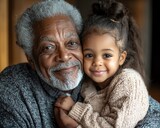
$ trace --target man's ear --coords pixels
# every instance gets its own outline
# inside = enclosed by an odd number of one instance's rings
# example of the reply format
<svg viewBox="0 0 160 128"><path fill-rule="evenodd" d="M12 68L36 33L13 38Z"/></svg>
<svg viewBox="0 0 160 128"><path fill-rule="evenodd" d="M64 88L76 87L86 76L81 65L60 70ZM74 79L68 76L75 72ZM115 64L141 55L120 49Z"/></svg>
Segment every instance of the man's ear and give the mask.
<svg viewBox="0 0 160 128"><path fill-rule="evenodd" d="M122 66L125 61L127 56L127 52L125 51L124 51L120 53L119 65L121 66L121 64Z"/></svg>
<svg viewBox="0 0 160 128"><path fill-rule="evenodd" d="M32 58L27 55L26 56L28 61L33 70L35 70L35 66L33 60L31 59Z"/></svg>

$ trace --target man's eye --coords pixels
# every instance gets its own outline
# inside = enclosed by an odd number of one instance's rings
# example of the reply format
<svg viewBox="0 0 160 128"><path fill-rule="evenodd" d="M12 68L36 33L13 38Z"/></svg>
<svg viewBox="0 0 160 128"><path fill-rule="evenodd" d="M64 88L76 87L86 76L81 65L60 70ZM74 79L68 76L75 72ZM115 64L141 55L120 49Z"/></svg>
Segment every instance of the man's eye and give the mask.
<svg viewBox="0 0 160 128"><path fill-rule="evenodd" d="M80 44L76 42L71 41L67 43L67 48L70 49L77 49L80 45Z"/></svg>
<svg viewBox="0 0 160 128"><path fill-rule="evenodd" d="M87 58L92 58L94 56L91 54L84 54L84 57Z"/></svg>
<svg viewBox="0 0 160 128"><path fill-rule="evenodd" d="M104 53L103 58L109 58L113 56L109 54L105 54Z"/></svg>
<svg viewBox="0 0 160 128"><path fill-rule="evenodd" d="M48 46L44 46L41 51L42 54L46 53L44 54L50 54L54 52L56 48L54 45L46 45Z"/></svg>

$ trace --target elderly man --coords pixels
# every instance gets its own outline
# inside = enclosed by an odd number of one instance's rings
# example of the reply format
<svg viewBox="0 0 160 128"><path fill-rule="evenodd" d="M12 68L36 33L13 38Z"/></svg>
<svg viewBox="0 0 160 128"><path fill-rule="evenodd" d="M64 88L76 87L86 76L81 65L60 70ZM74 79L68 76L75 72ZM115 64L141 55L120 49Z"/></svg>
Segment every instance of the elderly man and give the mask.
<svg viewBox="0 0 160 128"><path fill-rule="evenodd" d="M80 94L81 85L81 81L83 76L82 65L82 58L81 47L79 37L81 30L82 22L80 14L76 8L62 0L48 0L42 1L35 4L26 10L22 15L18 21L16 27L17 40L17 44L23 49L25 53L29 63L18 64L13 66L7 67L0 75L0 127L9 128L29 128L54 128L58 127L55 120L54 114L54 110L53 106L58 96L63 95L71 95L74 101L82 100ZM150 122L151 117L156 117L153 112L156 112L155 107L152 106L153 103L158 104L151 99L151 106L147 116L145 120L138 125L138 127L144 126ZM62 115L57 110L57 120L59 124L65 122L58 119L58 117L65 116L64 114ZM157 110L158 113L158 107Z"/></svg>
<svg viewBox="0 0 160 128"><path fill-rule="evenodd" d="M82 68L82 55L80 42L78 33L79 34L81 30L82 22L81 16L77 9L72 6L64 1L55 0L53 1L43 1L33 5L32 7L27 9L23 14L18 21L16 26L17 42L18 45L23 48L29 62L29 64L19 64L15 66L12 66L3 71L0 75L0 125L3 127L25 128L30 127L45 128L56 127L55 120L53 116L53 104L59 95L71 94L73 99L76 101L80 99L79 93L80 87L79 85L83 75Z"/></svg>

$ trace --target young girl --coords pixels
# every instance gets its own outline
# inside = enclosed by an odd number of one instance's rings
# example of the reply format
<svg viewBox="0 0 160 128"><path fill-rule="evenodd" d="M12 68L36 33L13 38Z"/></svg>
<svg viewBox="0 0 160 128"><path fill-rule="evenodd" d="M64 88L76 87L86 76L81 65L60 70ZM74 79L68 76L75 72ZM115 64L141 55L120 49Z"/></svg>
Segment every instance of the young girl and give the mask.
<svg viewBox="0 0 160 128"><path fill-rule="evenodd" d="M119 128L134 128L138 122L144 118L147 112L149 105L148 91L145 85L144 78L144 71L143 67L141 43L139 35L133 18L129 16L128 12L124 6L120 3L115 1L103 0L93 5L93 14L89 17L85 23L83 32L82 33L82 40L84 59L84 70L87 76L83 85L81 93L84 99L83 103L79 102L75 103L69 96L65 97L64 96L59 98L56 103L55 106L66 110L67 114L74 119L77 123L75 126L86 128L108 128L112 127ZM73 126L72 124L69 126Z"/></svg>

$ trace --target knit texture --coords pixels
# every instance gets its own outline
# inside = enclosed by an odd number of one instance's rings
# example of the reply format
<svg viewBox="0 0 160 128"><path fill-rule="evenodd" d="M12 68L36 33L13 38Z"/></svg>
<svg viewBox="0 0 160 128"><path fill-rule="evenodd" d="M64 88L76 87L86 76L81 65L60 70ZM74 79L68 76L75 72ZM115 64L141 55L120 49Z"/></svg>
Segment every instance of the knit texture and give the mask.
<svg viewBox="0 0 160 128"><path fill-rule="evenodd" d="M9 67L0 74L0 128L58 128L55 121L54 116L53 109L54 103L56 100L58 96L62 94L63 93L58 90L53 88L42 81L38 76L36 72L32 70L28 64L20 64L18 65ZM79 90L80 92L80 86L79 86L73 91L72 96L72 98L76 101L80 99Z"/></svg>
<svg viewBox="0 0 160 128"><path fill-rule="evenodd" d="M142 78L139 73L132 69L123 69L121 73L116 76L112 81L109 86L108 85L105 89L98 91L96 90L95 86L91 83L85 83L82 88L82 95L84 98L84 103L79 102L73 106L72 110L70 111L69 115L82 125L82 127L87 128L134 128L137 124L138 122L144 118L147 113L147 112L149 105L149 98L147 89L144 83Z"/></svg>
<svg viewBox="0 0 160 128"><path fill-rule="evenodd" d="M0 128L58 128L55 121L54 117L53 110L54 103L56 99L62 92L59 91L50 87L50 86L45 83L38 77L36 72L32 70L28 64L20 64L9 67L8 67L3 71L0 74ZM147 114L143 120L139 122L136 128L160 128L160 104L156 101L150 97L150 104L149 109ZM72 98L76 101L81 99L81 98L79 94L80 86L77 87L72 94Z"/></svg>

